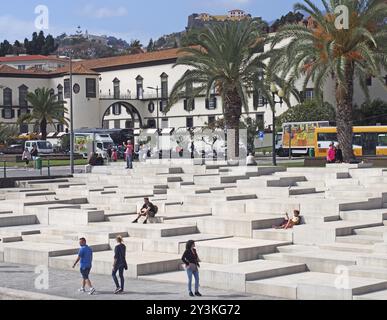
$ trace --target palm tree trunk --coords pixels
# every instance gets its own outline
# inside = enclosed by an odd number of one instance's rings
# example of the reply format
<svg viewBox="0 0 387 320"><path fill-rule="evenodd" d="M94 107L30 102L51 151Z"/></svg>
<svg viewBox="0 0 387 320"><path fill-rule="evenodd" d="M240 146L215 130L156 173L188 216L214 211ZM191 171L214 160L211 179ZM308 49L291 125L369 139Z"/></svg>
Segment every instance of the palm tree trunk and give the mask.
<svg viewBox="0 0 387 320"><path fill-rule="evenodd" d="M228 91L225 95L224 107L225 113L225 122L227 129L227 146L228 144L227 152L229 160L234 160L239 158L239 129L242 107L242 101L236 89Z"/></svg>
<svg viewBox="0 0 387 320"><path fill-rule="evenodd" d="M341 149L342 149L344 162L349 162L355 159L353 151L353 96L354 90L353 85L354 71L354 67L352 63L348 62L345 67L345 71L346 81L343 85L336 82L336 94L337 108L336 112L337 130L338 141Z"/></svg>
<svg viewBox="0 0 387 320"><path fill-rule="evenodd" d="M47 120L45 119L43 119L40 124L41 138L42 140L46 140L47 138Z"/></svg>

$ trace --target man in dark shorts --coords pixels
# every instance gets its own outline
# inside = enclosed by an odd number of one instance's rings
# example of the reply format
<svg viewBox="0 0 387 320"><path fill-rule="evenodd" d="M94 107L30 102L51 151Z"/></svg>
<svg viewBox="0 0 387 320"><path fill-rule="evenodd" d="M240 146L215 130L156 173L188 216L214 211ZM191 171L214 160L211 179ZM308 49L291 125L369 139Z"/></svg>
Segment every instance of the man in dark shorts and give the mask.
<svg viewBox="0 0 387 320"><path fill-rule="evenodd" d="M81 247L78 254L78 257L73 266L74 269L78 263L79 261L80 263L80 270L82 277L82 286L80 290L79 288L79 292L85 293L87 291L85 290L86 284L90 289L89 294L92 295L97 291L95 289L92 285L90 280L89 279L89 275L92 268L93 253L91 248L88 246L85 238L81 238L79 241L80 247Z"/></svg>
<svg viewBox="0 0 387 320"><path fill-rule="evenodd" d="M146 219L143 224L147 224L148 220L151 216L152 219L156 214L156 208L149 200L149 198L144 198L144 204L139 213L137 219L132 222L134 223L138 223L138 221L142 216L146 217Z"/></svg>

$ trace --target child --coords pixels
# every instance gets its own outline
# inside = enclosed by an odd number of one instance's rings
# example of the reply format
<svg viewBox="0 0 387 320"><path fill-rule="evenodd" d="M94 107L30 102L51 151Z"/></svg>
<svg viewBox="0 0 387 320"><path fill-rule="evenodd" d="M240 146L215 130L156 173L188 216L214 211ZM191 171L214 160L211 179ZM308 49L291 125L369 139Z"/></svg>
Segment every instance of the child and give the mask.
<svg viewBox="0 0 387 320"><path fill-rule="evenodd" d="M114 148L112 152L112 156L111 157L113 161L113 162L117 162L118 158L118 156L117 149Z"/></svg>
<svg viewBox="0 0 387 320"><path fill-rule="evenodd" d="M293 217L294 218L290 219L288 213L286 213L286 218L281 226L274 226L275 229L283 229L288 230L286 229L291 229L295 226L300 224L301 220L300 215L300 211L298 210L294 210Z"/></svg>

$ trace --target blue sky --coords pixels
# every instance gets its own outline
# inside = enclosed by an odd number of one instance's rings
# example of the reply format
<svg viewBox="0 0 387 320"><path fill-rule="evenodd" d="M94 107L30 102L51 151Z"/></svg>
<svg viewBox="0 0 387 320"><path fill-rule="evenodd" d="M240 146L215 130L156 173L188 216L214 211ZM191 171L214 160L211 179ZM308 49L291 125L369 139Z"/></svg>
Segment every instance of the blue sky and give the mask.
<svg viewBox="0 0 387 320"><path fill-rule="evenodd" d="M292 10L295 0L125 0L67 0L63 1L53 0L48 1L20 0L13 0L2 3L0 14L0 41L6 39L12 42L17 39L22 41L25 37L29 37L36 30L34 22L36 18L35 9L37 5L46 5L49 10L49 29L44 32L58 35L64 32L68 33L74 33L78 25L93 34L104 34L117 36L126 40L139 39L146 45L150 38L157 38L164 34L184 30L187 23L187 16L193 13L207 12L213 14L223 14L231 9L243 9L255 16L261 16L269 22Z"/></svg>

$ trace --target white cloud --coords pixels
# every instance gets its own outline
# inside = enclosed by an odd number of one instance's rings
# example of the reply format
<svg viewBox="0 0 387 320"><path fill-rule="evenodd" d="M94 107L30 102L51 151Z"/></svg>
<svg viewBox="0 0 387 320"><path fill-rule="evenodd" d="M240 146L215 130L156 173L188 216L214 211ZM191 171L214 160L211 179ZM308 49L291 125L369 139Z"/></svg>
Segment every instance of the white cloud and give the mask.
<svg viewBox="0 0 387 320"><path fill-rule="evenodd" d="M98 19L110 18L115 17L120 17L127 16L128 14L128 9L125 7L121 6L116 8L100 7L96 7L93 5L89 4L84 7L80 12L81 15Z"/></svg>
<svg viewBox="0 0 387 320"><path fill-rule="evenodd" d="M6 39L11 42L18 40L20 41L25 39L26 37L31 38L31 34L36 31L36 32L40 31L35 28L34 19L28 20L22 20L11 15L4 15L0 17L0 39Z"/></svg>

